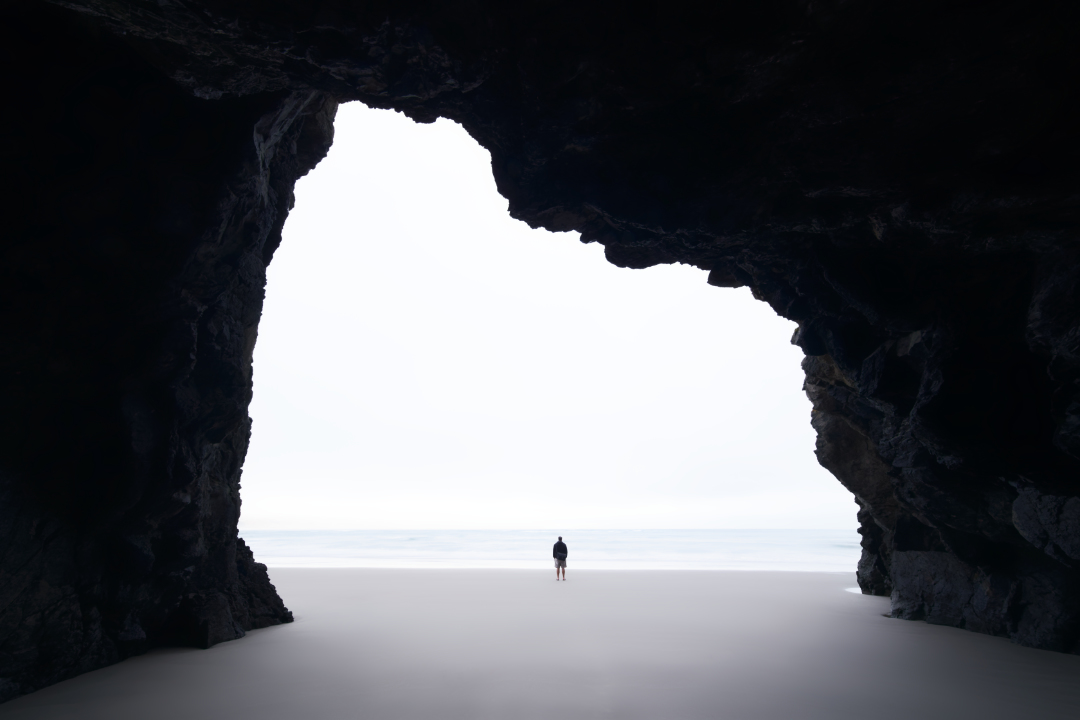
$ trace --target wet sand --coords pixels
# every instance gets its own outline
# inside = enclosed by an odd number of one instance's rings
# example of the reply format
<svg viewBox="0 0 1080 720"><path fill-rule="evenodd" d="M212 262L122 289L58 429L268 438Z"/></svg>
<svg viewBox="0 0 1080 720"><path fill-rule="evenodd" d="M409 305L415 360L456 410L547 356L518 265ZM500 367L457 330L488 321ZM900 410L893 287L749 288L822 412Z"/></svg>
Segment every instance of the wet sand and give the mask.
<svg viewBox="0 0 1080 720"><path fill-rule="evenodd" d="M205 650L163 649L65 682L0 706L0 719L173 720L511 719L577 720L581 718L750 720L933 719L1075 718L1080 716L1080 657L1018 647L1004 640L948 628L885 618L889 601L844 591L855 584L851 574L693 571L570 571L568 583L555 582L553 571L471 570L273 569L270 575L298 619L294 624L252 632L244 639Z"/></svg>

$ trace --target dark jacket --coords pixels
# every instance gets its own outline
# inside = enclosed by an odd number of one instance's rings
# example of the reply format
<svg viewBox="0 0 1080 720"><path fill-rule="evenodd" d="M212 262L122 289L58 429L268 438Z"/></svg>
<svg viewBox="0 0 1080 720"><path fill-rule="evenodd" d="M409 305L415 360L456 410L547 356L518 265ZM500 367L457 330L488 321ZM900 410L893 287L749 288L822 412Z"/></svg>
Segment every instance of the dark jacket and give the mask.
<svg viewBox="0 0 1080 720"><path fill-rule="evenodd" d="M556 559L565 560L568 555L568 550L566 544L560 541L554 544L553 551L553 557Z"/></svg>

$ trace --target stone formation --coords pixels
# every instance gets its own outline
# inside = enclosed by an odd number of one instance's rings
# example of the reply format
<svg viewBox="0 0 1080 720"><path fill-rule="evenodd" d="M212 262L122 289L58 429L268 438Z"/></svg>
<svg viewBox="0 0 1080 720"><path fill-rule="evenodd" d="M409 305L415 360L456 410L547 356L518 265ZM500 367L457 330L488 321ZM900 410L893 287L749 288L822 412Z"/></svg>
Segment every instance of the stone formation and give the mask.
<svg viewBox="0 0 1080 720"><path fill-rule="evenodd" d="M296 180L314 167L331 146L336 106L354 99L428 123L442 116L460 123L492 155L492 171L515 219L603 244L610 263L631 268L679 262L703 268L713 286L746 288L797 324L820 461L856 496L863 550L857 576L864 593L891 595L893 615L999 635L1036 648L1080 652L1080 340L1078 211L1080 6L1068 2L805 0L622 3L356 0L27 0L0 8L10 105L0 118L4 135L0 477L0 701L164 644L208 646L292 617L238 533L240 473L250 434L252 360L268 265L278 244Z"/></svg>

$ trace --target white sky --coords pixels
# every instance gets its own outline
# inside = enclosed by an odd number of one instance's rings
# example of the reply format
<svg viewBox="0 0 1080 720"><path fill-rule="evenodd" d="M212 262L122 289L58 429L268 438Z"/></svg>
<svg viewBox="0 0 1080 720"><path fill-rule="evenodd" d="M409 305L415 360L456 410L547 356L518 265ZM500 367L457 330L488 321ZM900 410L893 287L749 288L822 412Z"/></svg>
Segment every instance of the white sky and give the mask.
<svg viewBox="0 0 1080 720"><path fill-rule="evenodd" d="M533 230L511 218L491 176L489 155L452 121L420 126L398 114L352 103L339 109L331 154L296 187L297 202L268 275L267 297L255 352L254 433L243 477L242 529L487 528L854 528L857 510L849 493L815 461L809 402L802 392L801 352L788 341L795 327L744 290L708 287L705 272L682 265L628 271L606 263L601 245L582 245L576 235Z"/></svg>

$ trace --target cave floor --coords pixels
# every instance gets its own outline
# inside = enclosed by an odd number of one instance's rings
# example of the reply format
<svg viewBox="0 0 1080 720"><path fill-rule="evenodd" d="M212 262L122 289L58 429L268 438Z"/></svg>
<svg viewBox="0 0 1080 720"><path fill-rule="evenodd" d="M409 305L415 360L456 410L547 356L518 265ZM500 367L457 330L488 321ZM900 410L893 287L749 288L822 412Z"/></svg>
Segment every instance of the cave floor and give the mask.
<svg viewBox="0 0 1080 720"><path fill-rule="evenodd" d="M789 720L852 718L1075 718L1080 704L1080 657L1023 648L1000 639L949 628L886 618L888 600L844 591L855 584L850 574L693 571L576 571L570 566L567 583L555 582L553 572L490 570L271 569L271 577L297 618L295 623L252 632L246 638L204 650L163 649L73 679L0 706L0 718L105 720L195 718L268 720L554 718Z"/></svg>

